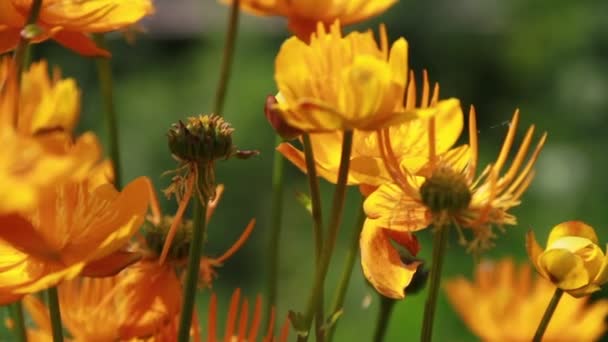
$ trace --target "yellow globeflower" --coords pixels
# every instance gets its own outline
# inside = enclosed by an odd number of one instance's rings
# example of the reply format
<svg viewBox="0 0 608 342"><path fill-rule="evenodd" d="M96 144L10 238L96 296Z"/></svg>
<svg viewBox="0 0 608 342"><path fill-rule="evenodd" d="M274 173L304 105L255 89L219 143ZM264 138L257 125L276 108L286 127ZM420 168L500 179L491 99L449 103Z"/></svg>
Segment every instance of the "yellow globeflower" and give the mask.
<svg viewBox="0 0 608 342"><path fill-rule="evenodd" d="M554 291L554 285L542 278L534 278L530 267L524 264L517 270L512 260L504 259L497 262L483 261L476 267L474 281L470 281L463 277L459 277L446 281L445 288L450 302L472 332L484 341L509 342L531 341ZM608 300L602 299L590 304L586 298L574 298L570 296L564 296L559 303L543 338L544 342L573 341L597 341L607 329L605 319L608 314Z"/></svg>
<svg viewBox="0 0 608 342"><path fill-rule="evenodd" d="M295 37L290 38L282 46L275 60L275 78L281 97L274 108L288 125L303 132L314 133L356 129L364 131L371 131L419 117L432 116L442 108L454 106L455 99L439 102L436 107L424 110L408 109L404 107L404 97L408 71L407 58L407 42L402 38L396 41L389 50L386 33L382 26L380 37L380 47L376 42L371 31L351 33L343 37L337 21L331 27L328 33L320 23L308 44Z"/></svg>
<svg viewBox="0 0 608 342"><path fill-rule="evenodd" d="M608 256L603 252L598 244L598 239L594 229L590 226L580 221L569 221L556 225L549 234L546 250L540 247L532 231L528 232L526 239L526 244L529 257L539 274L553 283L559 288L576 297L582 297L599 290L602 285L608 282Z"/></svg>
<svg viewBox="0 0 608 342"><path fill-rule="evenodd" d="M63 279L70 279L82 273L98 276L103 276L115 273L129 264L137 260L137 255L126 253L121 250L141 225L148 206L149 195L146 177L141 177L128 184L121 193L117 192L111 184L95 186L87 181L66 183L47 193L37 208L28 215L13 214L0 216L0 248L5 251L0 256L0 261L3 271L0 275L0 297L8 301L17 296L35 292L53 286Z"/></svg>
<svg viewBox="0 0 608 342"><path fill-rule="evenodd" d="M438 153L442 153L451 148L460 135L463 125L463 114L458 101L449 101L449 106L443 105L438 107L439 87L437 83L431 93L428 78L425 71L422 86L422 91L417 93L416 82L413 72L411 72L406 92L404 109L411 110L418 108L437 108L435 119L436 149ZM381 155L376 132L358 131L354 135L353 146L350 161L348 184L353 185L369 185L375 187L392 180L389 172L386 168ZM391 126L388 130L391 140L398 144L394 149L397 154L398 162L415 171L428 162L428 123L424 120L410 120L403 123ZM338 131L334 132L311 134L310 138L315 160L318 175L333 183L336 183L340 161L340 155L343 133ZM285 142L278 145L277 150L302 171L306 173L306 166L304 153L296 148L293 144Z"/></svg>
<svg viewBox="0 0 608 342"><path fill-rule="evenodd" d="M81 54L89 56L110 56L109 52L100 48L89 38L89 34L107 32L125 28L135 23L145 16L153 13L154 9L150 0L43 0L36 24L41 31L32 40L37 42L52 38L60 44ZM19 41L32 5L33 0L2 0L0 4L0 54L15 48Z"/></svg>
<svg viewBox="0 0 608 342"><path fill-rule="evenodd" d="M301 39L306 41L310 38L310 34L315 31L315 27L319 21L327 27L337 19L345 25L356 23L377 15L383 12L398 1L396 0L313 0L240 0L240 8L255 15L274 16L282 16L287 18L289 29ZM222 0L231 4L233 0Z"/></svg>
<svg viewBox="0 0 608 342"><path fill-rule="evenodd" d="M395 156L393 138L384 131L380 133L381 149L386 165L393 179L393 183L383 184L367 198L363 206L369 218L378 220L378 225L391 229L403 231L414 231L422 229L432 224L439 226L454 225L459 233L463 244L467 243L462 228L472 231L473 239L468 242L470 251L489 247L495 235L491 226L515 225L517 220L508 210L520 204L520 199L534 176L533 167L546 139L546 134L543 135L525 165L524 162L529 149L534 131L534 126L529 128L509 168L504 172L502 171L513 143L520 114L515 112L503 145L496 161L486 167L480 175L476 176L478 155L477 146L477 133L475 113L472 107L469 116L469 132L470 146L463 145L440 155L436 154L437 139L433 119L429 120L429 142L428 163L417 171L408 170Z"/></svg>

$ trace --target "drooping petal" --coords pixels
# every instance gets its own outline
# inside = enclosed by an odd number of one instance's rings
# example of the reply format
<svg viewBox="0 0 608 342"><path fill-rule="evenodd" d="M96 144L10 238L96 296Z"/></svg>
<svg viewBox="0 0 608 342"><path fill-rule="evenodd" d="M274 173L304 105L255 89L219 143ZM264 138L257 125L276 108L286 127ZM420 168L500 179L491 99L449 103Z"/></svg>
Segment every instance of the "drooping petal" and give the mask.
<svg viewBox="0 0 608 342"><path fill-rule="evenodd" d="M416 261L409 264L403 263L398 252L392 245L389 237L383 229L373 220L367 219L362 230L360 239L361 261L364 274L370 283L383 295L390 298L399 299L404 298L405 294L405 289L412 279L420 263Z"/></svg>

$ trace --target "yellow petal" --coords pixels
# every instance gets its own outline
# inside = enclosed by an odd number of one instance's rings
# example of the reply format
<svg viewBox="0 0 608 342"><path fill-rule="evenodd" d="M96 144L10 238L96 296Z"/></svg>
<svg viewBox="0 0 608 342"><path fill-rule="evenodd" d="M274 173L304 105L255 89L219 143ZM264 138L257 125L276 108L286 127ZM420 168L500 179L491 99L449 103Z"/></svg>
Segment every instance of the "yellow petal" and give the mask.
<svg viewBox="0 0 608 342"><path fill-rule="evenodd" d="M590 226L580 221L567 221L553 227L549 235L547 246L549 246L556 240L561 238L565 236L575 236L584 238L588 239L595 244L598 244L598 238L596 234L594 229Z"/></svg>
<svg viewBox="0 0 608 342"><path fill-rule="evenodd" d="M388 183L382 185L367 198L364 203L364 209L368 217L375 220L377 225L393 230L410 232L426 228L430 223L426 207L418 201L405 195L398 185L392 183Z"/></svg>
<svg viewBox="0 0 608 342"><path fill-rule="evenodd" d="M539 266L540 257L543 252L542 247L538 243L532 230L529 230L526 235L526 250L529 258L531 262L537 271L545 278L549 279L549 275L545 271L544 269Z"/></svg>
<svg viewBox="0 0 608 342"><path fill-rule="evenodd" d="M404 290L411 281L420 263L421 262L414 262L406 265L402 262L398 252L392 245L389 238L380 226L378 226L374 220L367 219L364 224L360 239L361 257L361 261L364 274L370 283L383 295L390 298L399 299L404 298L405 294Z"/></svg>
<svg viewBox="0 0 608 342"><path fill-rule="evenodd" d="M567 250L561 249L554 249L543 252L539 258L539 267L545 270L545 272L549 275L549 279L558 287L565 290L573 290L581 288L589 284L590 283L589 274L585 268L581 258Z"/></svg>
<svg viewBox="0 0 608 342"><path fill-rule="evenodd" d="M600 286L608 282L608 247L607 245L607 250L602 261L602 264L594 280L593 279L593 283Z"/></svg>

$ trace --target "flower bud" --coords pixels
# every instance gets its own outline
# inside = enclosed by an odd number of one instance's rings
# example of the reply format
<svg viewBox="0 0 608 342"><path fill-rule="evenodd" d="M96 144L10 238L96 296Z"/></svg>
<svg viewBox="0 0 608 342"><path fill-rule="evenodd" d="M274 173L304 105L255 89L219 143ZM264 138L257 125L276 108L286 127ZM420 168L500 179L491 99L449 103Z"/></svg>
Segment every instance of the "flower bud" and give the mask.
<svg viewBox="0 0 608 342"><path fill-rule="evenodd" d="M210 162L217 159L226 159L232 156L236 150L232 143L232 133L234 130L229 123L219 116L212 114L188 118L185 123L180 120L177 124L172 125L168 133L168 137L169 147L172 153L181 160L197 162Z"/></svg>
<svg viewBox="0 0 608 342"><path fill-rule="evenodd" d="M599 290L602 285L608 281L608 258L598 245L598 239L594 229L583 222L577 221L568 221L555 226L550 232L546 248L543 250L538 244L532 231L528 232L526 240L527 253L539 273L558 287L575 297L581 297Z"/></svg>

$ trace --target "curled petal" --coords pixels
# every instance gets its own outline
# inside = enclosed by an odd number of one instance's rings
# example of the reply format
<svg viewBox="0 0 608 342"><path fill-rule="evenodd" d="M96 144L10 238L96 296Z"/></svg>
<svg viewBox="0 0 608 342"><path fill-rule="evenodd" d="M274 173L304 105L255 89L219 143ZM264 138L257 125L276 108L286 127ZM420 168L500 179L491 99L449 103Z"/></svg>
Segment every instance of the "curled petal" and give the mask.
<svg viewBox="0 0 608 342"><path fill-rule="evenodd" d="M567 250L561 249L546 250L539 258L539 267L545 270L548 275L550 280L560 288L567 291L581 288L589 284L589 275L581 258Z"/></svg>
<svg viewBox="0 0 608 342"><path fill-rule="evenodd" d="M361 257L361 261L364 274L370 283L383 295L390 298L399 299L404 298L405 294L404 290L410 283L420 263L417 261L407 264L403 263L398 252L391 243L391 240L385 230L376 224L374 220L367 219L364 224L360 239Z"/></svg>
<svg viewBox="0 0 608 342"><path fill-rule="evenodd" d="M530 260L539 274L540 274L545 278L549 279L549 277L545 271L545 270L539 267L539 259L543 251L542 247L538 243L535 237L534 231L529 230L526 235L526 248L528 256Z"/></svg>
<svg viewBox="0 0 608 342"><path fill-rule="evenodd" d="M553 242L563 237L569 236L572 237L572 236L584 238L589 240L595 244L598 244L598 238L596 234L594 229L590 226L580 221L568 221L560 224L554 227L551 231L548 238L547 247L551 246Z"/></svg>

